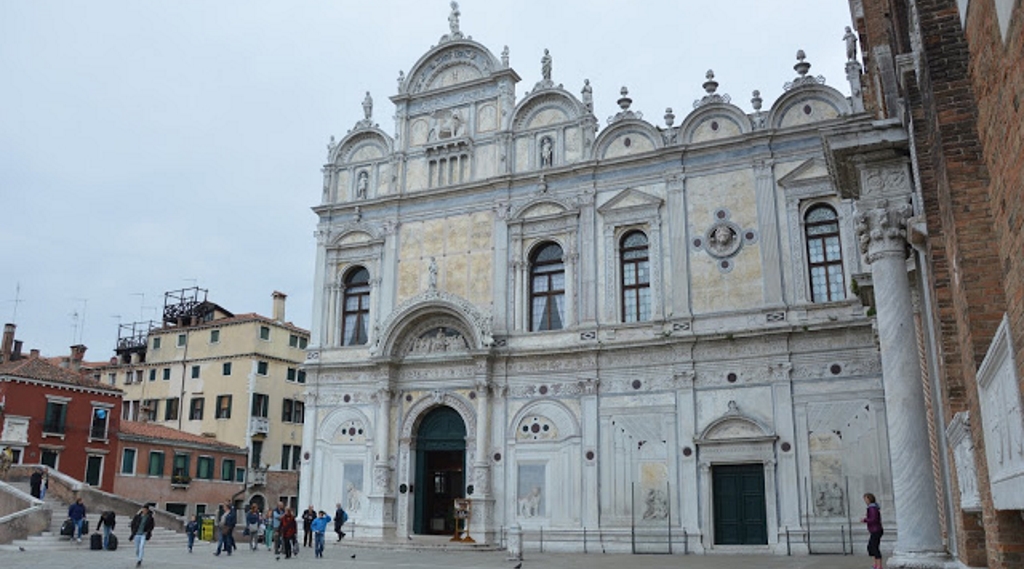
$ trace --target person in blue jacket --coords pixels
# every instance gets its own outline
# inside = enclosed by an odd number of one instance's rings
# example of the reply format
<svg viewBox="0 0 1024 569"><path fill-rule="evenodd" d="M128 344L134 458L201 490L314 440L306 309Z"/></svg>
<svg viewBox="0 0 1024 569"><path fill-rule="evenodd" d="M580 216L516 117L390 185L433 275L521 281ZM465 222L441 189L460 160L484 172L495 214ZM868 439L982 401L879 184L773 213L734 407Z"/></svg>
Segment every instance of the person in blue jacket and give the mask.
<svg viewBox="0 0 1024 569"><path fill-rule="evenodd" d="M81 498L77 498L75 502L69 507L68 514L69 519L71 519L75 527L75 531L71 538L74 539L80 544L83 531L83 526L86 515L86 509Z"/></svg>
<svg viewBox="0 0 1024 569"><path fill-rule="evenodd" d="M315 554L316 558L322 558L325 542L325 532L329 522L333 519L322 510L320 510L317 517L311 523L311 529L313 533L314 540Z"/></svg>

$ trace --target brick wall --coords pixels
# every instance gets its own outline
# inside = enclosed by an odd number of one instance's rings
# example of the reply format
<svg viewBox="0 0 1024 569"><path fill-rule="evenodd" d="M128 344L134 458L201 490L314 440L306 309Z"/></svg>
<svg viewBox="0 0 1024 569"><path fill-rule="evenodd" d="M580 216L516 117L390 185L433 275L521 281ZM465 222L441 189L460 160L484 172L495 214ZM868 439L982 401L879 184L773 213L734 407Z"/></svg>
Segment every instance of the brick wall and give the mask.
<svg viewBox="0 0 1024 569"><path fill-rule="evenodd" d="M934 303L930 308L938 329L939 372L944 416L947 421L958 411L970 411L983 510L980 514L954 511L954 525L960 560L967 565L997 568L1024 567L1024 525L1018 512L996 512L992 506L975 376L1004 313L1009 312L1019 375L1024 378L1024 273L1020 260L1024 252L1022 183L1024 155L1024 119L1020 108L1024 103L1024 46L1021 41L1021 17L1018 13L1005 45L999 37L992 0L971 0L967 36L962 28L955 0L916 0L922 40L919 77L904 82L900 95L908 104L928 228L929 283ZM893 56L910 51L910 0L863 0L865 18L857 24L864 40L866 71L871 77L864 81L883 89L869 107L881 116L895 116L892 77L886 79L887 63L879 60L877 46L888 46ZM958 496L954 471L953 492Z"/></svg>

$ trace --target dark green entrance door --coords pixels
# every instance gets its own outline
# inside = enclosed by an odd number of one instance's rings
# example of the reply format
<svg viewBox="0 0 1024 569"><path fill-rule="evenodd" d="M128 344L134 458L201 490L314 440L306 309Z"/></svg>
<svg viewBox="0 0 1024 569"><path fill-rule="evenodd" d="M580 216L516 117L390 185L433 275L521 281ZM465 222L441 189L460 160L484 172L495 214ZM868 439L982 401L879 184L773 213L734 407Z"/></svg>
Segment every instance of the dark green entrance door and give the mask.
<svg viewBox="0 0 1024 569"><path fill-rule="evenodd" d="M742 465L717 465L712 468L715 545L750 545L767 543L767 528L765 494L764 468L763 464L746 464Z"/></svg>
<svg viewBox="0 0 1024 569"><path fill-rule="evenodd" d="M414 518L413 531L418 534L449 534L454 532L453 499L464 497L466 428L460 414L450 407L437 407L424 417L417 432L416 443L416 471L414 491Z"/></svg>

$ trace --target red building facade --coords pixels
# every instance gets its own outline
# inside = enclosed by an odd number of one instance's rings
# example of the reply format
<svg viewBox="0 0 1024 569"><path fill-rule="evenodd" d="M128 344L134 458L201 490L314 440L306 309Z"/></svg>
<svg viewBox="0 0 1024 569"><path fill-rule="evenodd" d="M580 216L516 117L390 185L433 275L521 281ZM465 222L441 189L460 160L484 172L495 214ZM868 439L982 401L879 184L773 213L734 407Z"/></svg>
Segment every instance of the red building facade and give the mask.
<svg viewBox="0 0 1024 569"><path fill-rule="evenodd" d="M74 346L68 367L63 367L39 357L36 351L26 357L13 348L14 325L5 326L2 359L0 366L0 394L2 426L0 433L0 447L10 447L18 464L44 464L69 476L105 491L112 491L114 486L115 460L120 422L121 390L83 376L77 369L85 350L84 346Z"/></svg>
<svg viewBox="0 0 1024 569"><path fill-rule="evenodd" d="M117 455L114 493L135 501L156 503L157 507L182 516L199 515L216 512L217 505L240 498L245 488L248 449L219 442L215 439L185 432L151 423L122 421Z"/></svg>

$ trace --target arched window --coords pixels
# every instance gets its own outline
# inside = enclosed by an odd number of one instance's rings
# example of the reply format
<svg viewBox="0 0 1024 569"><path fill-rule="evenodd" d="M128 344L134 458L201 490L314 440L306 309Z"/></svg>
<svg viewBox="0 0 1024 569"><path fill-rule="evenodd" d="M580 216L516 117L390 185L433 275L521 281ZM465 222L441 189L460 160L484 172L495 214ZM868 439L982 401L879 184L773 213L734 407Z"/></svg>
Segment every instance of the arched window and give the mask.
<svg viewBox="0 0 1024 569"><path fill-rule="evenodd" d="M556 330L562 329L564 323L565 271L562 259L562 247L553 243L548 243L539 247L532 256L530 270L530 299L531 303L530 320L530 331Z"/></svg>
<svg viewBox="0 0 1024 569"><path fill-rule="evenodd" d="M811 208L805 215L805 233L807 244L808 264L812 302L838 301L846 298L838 217L834 209L826 205L819 205Z"/></svg>
<svg viewBox="0 0 1024 569"><path fill-rule="evenodd" d="M344 280L342 345L363 345L367 343L368 337L367 331L369 316L370 286L369 281L369 273L364 267L358 267L349 271Z"/></svg>
<svg viewBox="0 0 1024 569"><path fill-rule="evenodd" d="M622 322L636 322L650 320L650 270L648 252L648 238L642 231L631 231L624 236L621 242L620 255L621 274Z"/></svg>

